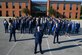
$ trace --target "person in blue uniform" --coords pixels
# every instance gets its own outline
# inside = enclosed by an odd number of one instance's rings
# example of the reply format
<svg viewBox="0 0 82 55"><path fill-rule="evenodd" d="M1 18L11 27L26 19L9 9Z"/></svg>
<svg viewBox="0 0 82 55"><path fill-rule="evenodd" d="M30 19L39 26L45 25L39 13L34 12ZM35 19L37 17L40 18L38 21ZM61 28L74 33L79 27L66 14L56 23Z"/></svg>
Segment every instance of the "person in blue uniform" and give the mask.
<svg viewBox="0 0 82 55"><path fill-rule="evenodd" d="M59 30L60 32L59 25L61 24L57 23L56 24L56 28L54 34L54 38L53 42L55 45L55 41L57 37L57 43L61 43L59 41Z"/></svg>
<svg viewBox="0 0 82 55"><path fill-rule="evenodd" d="M71 26L70 23L67 23L66 30L65 36L69 36L70 37Z"/></svg>
<svg viewBox="0 0 82 55"><path fill-rule="evenodd" d="M76 23L76 28L75 32L78 34L80 26L80 23Z"/></svg>
<svg viewBox="0 0 82 55"><path fill-rule="evenodd" d="M21 32L22 33L24 33L24 20L22 18L20 26Z"/></svg>
<svg viewBox="0 0 82 55"><path fill-rule="evenodd" d="M32 31L33 26L32 22L33 22L32 18L30 21L29 19L29 33L32 33L33 29Z"/></svg>
<svg viewBox="0 0 82 55"><path fill-rule="evenodd" d="M72 32L74 35L75 31L75 20L72 24Z"/></svg>
<svg viewBox="0 0 82 55"><path fill-rule="evenodd" d="M44 31L40 30L40 26L37 26L37 30L34 35L35 37L35 45L34 54L38 53L37 52L37 46L39 45L41 55L42 53L43 55L42 49L42 45L41 47L42 42L43 32Z"/></svg>
<svg viewBox="0 0 82 55"><path fill-rule="evenodd" d="M48 32L49 35L53 33L51 32L53 25L52 21L51 19L48 25L49 25L49 34Z"/></svg>
<svg viewBox="0 0 82 55"><path fill-rule="evenodd" d="M11 40L13 36L14 38L15 43L16 41L15 30L15 28L13 22L13 20L10 24L10 34L9 43Z"/></svg>
<svg viewBox="0 0 82 55"><path fill-rule="evenodd" d="M5 33L8 33L8 21L5 19L4 18L3 25L4 23Z"/></svg>

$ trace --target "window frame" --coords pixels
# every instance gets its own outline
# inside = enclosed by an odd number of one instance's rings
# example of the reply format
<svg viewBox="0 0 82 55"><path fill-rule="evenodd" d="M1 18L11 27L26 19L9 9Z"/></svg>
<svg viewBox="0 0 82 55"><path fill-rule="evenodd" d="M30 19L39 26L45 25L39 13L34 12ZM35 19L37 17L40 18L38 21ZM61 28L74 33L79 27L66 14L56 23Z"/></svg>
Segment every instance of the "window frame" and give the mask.
<svg viewBox="0 0 82 55"><path fill-rule="evenodd" d="M57 3L57 10L59 10L59 5L61 4Z"/></svg>
<svg viewBox="0 0 82 55"><path fill-rule="evenodd" d="M63 12L63 18L65 18L65 16L66 12Z"/></svg>
<svg viewBox="0 0 82 55"><path fill-rule="evenodd" d="M0 16L2 16L2 11L0 9Z"/></svg>
<svg viewBox="0 0 82 55"><path fill-rule="evenodd" d="M28 3L26 3L26 8L28 8Z"/></svg>
<svg viewBox="0 0 82 55"><path fill-rule="evenodd" d="M76 14L75 18L79 17L78 16L78 12L76 12Z"/></svg>
<svg viewBox="0 0 82 55"><path fill-rule="evenodd" d="M73 4L70 4L70 10L72 10L72 8Z"/></svg>
<svg viewBox="0 0 82 55"><path fill-rule="evenodd" d="M15 11L12 11L13 17L15 17Z"/></svg>
<svg viewBox="0 0 82 55"><path fill-rule="evenodd" d="M72 12L69 13L69 18L72 18Z"/></svg>
<svg viewBox="0 0 82 55"><path fill-rule="evenodd" d="M2 8L2 3L0 1L0 8Z"/></svg>
<svg viewBox="0 0 82 55"><path fill-rule="evenodd" d="M21 1L19 4L19 9L21 9L22 5Z"/></svg>
<svg viewBox="0 0 82 55"><path fill-rule="evenodd" d="M6 2L6 8L8 8L8 2Z"/></svg>
<svg viewBox="0 0 82 55"><path fill-rule="evenodd" d="M9 12L7 10L6 12L6 16L8 17L9 16Z"/></svg>
<svg viewBox="0 0 82 55"><path fill-rule="evenodd" d="M14 10L15 6L15 3L13 1L12 3L12 7Z"/></svg>
<svg viewBox="0 0 82 55"><path fill-rule="evenodd" d="M64 10L66 10L66 4L64 4L63 9Z"/></svg>
<svg viewBox="0 0 82 55"><path fill-rule="evenodd" d="M19 12L19 16L21 17L22 16L22 12L20 10Z"/></svg>
<svg viewBox="0 0 82 55"><path fill-rule="evenodd" d="M76 10L78 10L78 5L80 4L76 4Z"/></svg>

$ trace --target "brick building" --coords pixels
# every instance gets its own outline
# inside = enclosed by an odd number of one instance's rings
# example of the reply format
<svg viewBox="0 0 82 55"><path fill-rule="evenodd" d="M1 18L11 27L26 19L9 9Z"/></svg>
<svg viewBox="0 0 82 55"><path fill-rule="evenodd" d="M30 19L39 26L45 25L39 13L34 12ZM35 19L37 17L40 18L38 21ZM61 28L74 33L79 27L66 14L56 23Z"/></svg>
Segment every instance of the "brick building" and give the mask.
<svg viewBox="0 0 82 55"><path fill-rule="evenodd" d="M55 11L55 12L54 16L58 18L58 17L67 18L80 18L80 12L81 6L81 2L69 1L60 1L48 0L47 5L47 15L49 15L48 9L49 11L50 6L52 6Z"/></svg>
<svg viewBox="0 0 82 55"><path fill-rule="evenodd" d="M59 1L49 0L46 2L44 2L40 1L42 2L37 2L36 0L36 2L29 0L0 0L0 16L9 17L15 16L13 17L18 16L24 16L25 14L21 12L21 9L26 8L28 8L30 15L34 16L38 16L36 15L41 16L39 15L43 16L47 16L45 15L49 16L49 12L48 11L51 5L55 11L54 17L55 16L56 17L69 18L80 18L80 14L81 2L69 1Z"/></svg>
<svg viewBox="0 0 82 55"><path fill-rule="evenodd" d="M21 12L21 9L26 8L28 8L30 13L31 13L31 0L0 0L0 16L8 17L8 16L12 17L13 16L24 16L25 14Z"/></svg>

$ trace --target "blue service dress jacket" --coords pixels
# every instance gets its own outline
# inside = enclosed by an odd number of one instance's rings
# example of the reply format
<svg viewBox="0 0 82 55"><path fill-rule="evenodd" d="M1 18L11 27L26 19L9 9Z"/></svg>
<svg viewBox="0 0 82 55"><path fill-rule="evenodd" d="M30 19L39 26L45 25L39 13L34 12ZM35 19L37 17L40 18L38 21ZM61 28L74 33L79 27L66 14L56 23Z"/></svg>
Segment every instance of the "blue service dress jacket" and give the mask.
<svg viewBox="0 0 82 55"><path fill-rule="evenodd" d="M35 38L35 43L42 43L42 36L43 36L42 32L37 32L34 34Z"/></svg>

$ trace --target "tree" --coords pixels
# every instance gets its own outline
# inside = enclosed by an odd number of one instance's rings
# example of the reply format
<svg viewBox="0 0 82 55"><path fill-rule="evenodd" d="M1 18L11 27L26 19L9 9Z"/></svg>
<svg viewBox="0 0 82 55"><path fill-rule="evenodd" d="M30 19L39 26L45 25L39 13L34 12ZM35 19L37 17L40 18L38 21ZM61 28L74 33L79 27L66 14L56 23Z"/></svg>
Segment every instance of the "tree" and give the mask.
<svg viewBox="0 0 82 55"><path fill-rule="evenodd" d="M28 15L29 12L27 8L23 8L22 11L24 13L26 14L24 15Z"/></svg>
<svg viewBox="0 0 82 55"><path fill-rule="evenodd" d="M49 10L49 12L50 16L54 15L55 12L53 8L52 9L52 5Z"/></svg>

